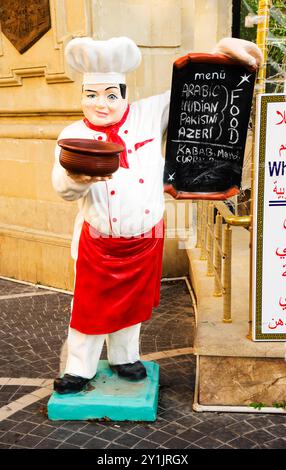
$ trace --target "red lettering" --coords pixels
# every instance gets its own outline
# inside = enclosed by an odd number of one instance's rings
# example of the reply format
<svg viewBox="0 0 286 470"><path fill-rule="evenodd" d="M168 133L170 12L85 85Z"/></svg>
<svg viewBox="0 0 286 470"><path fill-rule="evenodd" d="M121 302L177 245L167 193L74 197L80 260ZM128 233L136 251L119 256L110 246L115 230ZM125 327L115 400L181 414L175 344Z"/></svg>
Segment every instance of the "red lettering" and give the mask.
<svg viewBox="0 0 286 470"><path fill-rule="evenodd" d="M281 117L281 121L276 123L276 125L286 124L286 111L283 112L283 113L280 111L276 111L277 114Z"/></svg>

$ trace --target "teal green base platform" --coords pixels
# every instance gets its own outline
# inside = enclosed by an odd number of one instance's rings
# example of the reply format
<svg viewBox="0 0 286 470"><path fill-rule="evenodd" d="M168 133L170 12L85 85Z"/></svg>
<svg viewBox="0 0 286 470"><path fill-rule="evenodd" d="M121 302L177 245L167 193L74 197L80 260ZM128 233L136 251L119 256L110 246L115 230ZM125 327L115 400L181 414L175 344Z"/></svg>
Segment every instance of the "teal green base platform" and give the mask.
<svg viewBox="0 0 286 470"><path fill-rule="evenodd" d="M54 392L50 398L48 404L48 418L51 420L71 420L106 419L116 421L155 421L157 412L159 385L159 365L153 362L143 361L145 367L147 372L147 377L140 381L135 382L126 380L118 377L117 373L114 372L109 368L108 361L102 360L99 363L98 370L95 378L90 381L86 389L78 393L62 395Z"/></svg>

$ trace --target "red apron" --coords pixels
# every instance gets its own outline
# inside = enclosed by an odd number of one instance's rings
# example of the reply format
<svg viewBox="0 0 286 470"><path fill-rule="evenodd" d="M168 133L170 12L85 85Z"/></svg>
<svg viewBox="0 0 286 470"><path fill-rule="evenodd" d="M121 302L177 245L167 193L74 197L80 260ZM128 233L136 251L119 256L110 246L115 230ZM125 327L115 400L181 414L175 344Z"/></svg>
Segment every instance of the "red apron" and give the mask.
<svg viewBox="0 0 286 470"><path fill-rule="evenodd" d="M126 238L122 237L114 238L112 236L102 235L86 222L84 222L79 242L78 257L76 265L76 277L73 306L70 326L75 329L85 334L108 334L147 320L151 317L153 307L158 306L160 298L160 283L162 271L162 263L164 232L163 218L159 223L148 232L137 237Z"/></svg>

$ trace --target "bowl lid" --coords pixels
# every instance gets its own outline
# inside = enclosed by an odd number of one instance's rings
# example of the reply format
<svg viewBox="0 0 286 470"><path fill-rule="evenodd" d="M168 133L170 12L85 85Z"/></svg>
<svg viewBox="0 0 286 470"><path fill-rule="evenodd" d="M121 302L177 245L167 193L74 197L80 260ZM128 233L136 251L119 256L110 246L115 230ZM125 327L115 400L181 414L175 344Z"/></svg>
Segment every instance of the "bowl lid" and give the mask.
<svg viewBox="0 0 286 470"><path fill-rule="evenodd" d="M97 154L110 154L119 153L124 150L124 146L116 143L103 141L98 141L93 139L71 138L67 139L61 139L58 141L58 145L66 150L82 153Z"/></svg>

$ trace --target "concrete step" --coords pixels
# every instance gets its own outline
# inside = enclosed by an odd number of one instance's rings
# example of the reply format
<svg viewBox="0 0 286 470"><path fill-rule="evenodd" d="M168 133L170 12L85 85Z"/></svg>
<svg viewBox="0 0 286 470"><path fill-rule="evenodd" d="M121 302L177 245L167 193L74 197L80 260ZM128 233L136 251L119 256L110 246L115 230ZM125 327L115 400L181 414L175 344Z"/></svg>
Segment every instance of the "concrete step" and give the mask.
<svg viewBox="0 0 286 470"><path fill-rule="evenodd" d="M213 297L214 283L214 278L206 276L207 262L200 260L200 249L195 248L187 249L190 265L190 275L197 300L197 332L194 347L195 354L214 356L263 357L284 358L286 353L286 342L269 341L265 342L254 342L247 338L248 331L249 299L249 233L246 229L239 227L232 227L232 323L223 323L223 298Z"/></svg>

